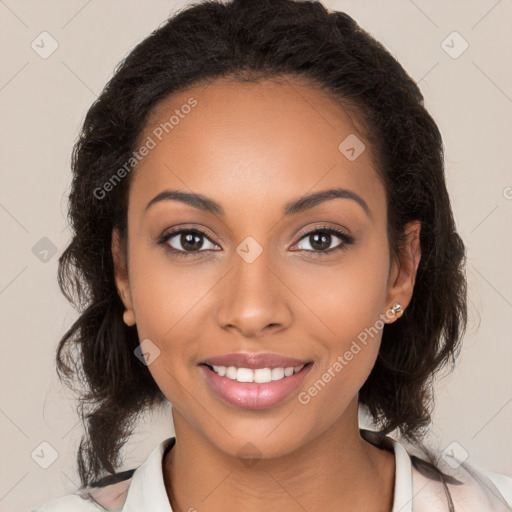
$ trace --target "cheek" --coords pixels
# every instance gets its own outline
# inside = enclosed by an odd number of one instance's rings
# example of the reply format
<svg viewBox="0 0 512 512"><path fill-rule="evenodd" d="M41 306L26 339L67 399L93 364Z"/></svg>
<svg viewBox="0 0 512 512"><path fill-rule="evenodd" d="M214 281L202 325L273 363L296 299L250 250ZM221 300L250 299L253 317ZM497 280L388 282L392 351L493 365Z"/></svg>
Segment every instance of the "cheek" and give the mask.
<svg viewBox="0 0 512 512"><path fill-rule="evenodd" d="M302 276L294 290L298 296L303 298L308 307L307 320L303 322L303 328L308 331L309 339L316 339L323 352L321 359L319 372L328 380L336 381L338 385L329 386L333 392L335 388L349 398L360 388L373 368L379 350L386 308L389 261L386 240L376 238L372 241L368 241L350 256L348 251L341 265L330 268L327 273L325 268L311 266L308 272L302 272Z"/></svg>
<svg viewBox="0 0 512 512"><path fill-rule="evenodd" d="M198 317L203 306L203 301L211 285L207 277L201 275L200 266L170 258L163 247L153 245L151 242L145 242L134 233L129 250L129 275L132 298L136 318L138 334L141 341L147 339L151 340L160 350L160 357L165 363L166 367L174 361L190 357L190 352L194 347L189 340L198 337L192 330L195 326L199 329L203 324ZM157 367L161 361L156 361L150 365L150 371ZM180 357L174 357L178 352Z"/></svg>
<svg viewBox="0 0 512 512"><path fill-rule="evenodd" d="M367 242L356 249L349 249L340 261L340 265L329 267L310 265L307 272L303 271L300 278L295 280L294 290L324 323L322 331L334 338L346 339L375 324L380 314L385 312L388 287L389 260L387 256L387 247L378 239Z"/></svg>
<svg viewBox="0 0 512 512"><path fill-rule="evenodd" d="M304 352L319 360L318 378L332 381L322 393L323 398L315 401L318 406L330 397L340 405L350 400L362 385L373 367L379 348L381 333L375 329L376 322L386 306L388 263L386 240L368 237L357 249L353 247L340 257L339 264L324 265L319 262L304 262L281 269L283 281L288 283L293 293L282 296L294 314L294 324L288 325L291 335L303 332ZM149 367L154 379L171 402L178 404L187 399L180 390L191 378L192 362L202 355L199 351L205 349L209 342L205 337L205 328L215 329L213 317L223 297L217 295L214 285L219 281L219 267L213 268L213 263L195 264L170 259L162 250L140 244L130 247L130 284L140 340L150 339L160 350L159 356Z"/></svg>
<svg viewBox="0 0 512 512"><path fill-rule="evenodd" d="M204 335L204 308L208 298L207 293L215 281L209 284L209 279L202 276L197 267L172 264L162 251L161 255L154 249L139 248L132 250L130 264L130 283L137 324L138 335L141 341L149 339L157 348L151 348L159 355L149 364L148 368L158 386L173 405L179 408L190 399L186 390L190 385L191 372L195 371L192 362L198 359L198 348L194 340L200 340Z"/></svg>

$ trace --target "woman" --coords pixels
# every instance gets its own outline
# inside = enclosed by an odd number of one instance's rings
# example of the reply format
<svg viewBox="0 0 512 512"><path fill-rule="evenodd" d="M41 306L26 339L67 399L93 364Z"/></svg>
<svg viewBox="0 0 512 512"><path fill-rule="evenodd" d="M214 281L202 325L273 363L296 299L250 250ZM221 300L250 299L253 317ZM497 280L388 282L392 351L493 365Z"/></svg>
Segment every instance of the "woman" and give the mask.
<svg viewBox="0 0 512 512"><path fill-rule="evenodd" d="M73 155L74 177L68 210L74 237L60 260L59 281L66 296L81 307L81 316L62 339L57 352L58 372L68 384L83 383L80 411L86 430L77 458L82 487L75 493L42 505L39 512L104 510L199 511L350 510L357 511L508 510L512 477L473 467L465 461L460 448L436 455L421 443L430 423L433 375L458 354L466 323L465 248L455 228L444 177L442 137L425 108L420 90L392 56L343 12L328 12L319 2L237 0L230 2L205 1L183 10L132 50L89 111ZM119 453L143 410L172 403L175 436L158 444L141 467L119 473ZM366 410L380 428L377 432L359 428L358 408ZM398 430L400 442L387 434Z"/></svg>

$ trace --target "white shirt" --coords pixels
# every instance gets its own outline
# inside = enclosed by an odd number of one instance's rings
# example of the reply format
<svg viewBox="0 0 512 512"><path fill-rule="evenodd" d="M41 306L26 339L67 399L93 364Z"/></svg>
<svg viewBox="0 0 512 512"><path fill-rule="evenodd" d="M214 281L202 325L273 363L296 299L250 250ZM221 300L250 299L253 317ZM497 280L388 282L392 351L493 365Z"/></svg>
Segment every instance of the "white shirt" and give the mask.
<svg viewBox="0 0 512 512"><path fill-rule="evenodd" d="M162 465L164 454L175 445L175 436L166 439L154 448L144 463L134 470L123 472L127 478L123 481L101 487L92 487L49 501L32 512L93 512L104 511L141 512L172 512L164 484ZM386 446L394 451L395 459L395 474L393 512L449 512L448 503L442 483L436 480L433 472L425 474L412 451L407 451L403 444L388 436L381 440L371 437L372 431L360 428L361 436L379 446ZM512 508L512 476L506 475L469 465L466 461L461 463L453 459L448 463L436 453L437 466L447 475L455 478L461 483L447 483L456 512L510 512Z"/></svg>

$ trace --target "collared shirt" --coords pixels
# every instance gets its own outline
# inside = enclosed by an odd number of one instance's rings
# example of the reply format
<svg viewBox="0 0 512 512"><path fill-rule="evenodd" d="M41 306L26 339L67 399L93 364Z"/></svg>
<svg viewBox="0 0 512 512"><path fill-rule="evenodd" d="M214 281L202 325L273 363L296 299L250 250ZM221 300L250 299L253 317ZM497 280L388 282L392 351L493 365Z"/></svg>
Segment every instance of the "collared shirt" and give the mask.
<svg viewBox="0 0 512 512"><path fill-rule="evenodd" d="M376 445L393 451L395 456L395 471L394 496L392 512L449 512L449 508L446 488L448 489L456 512L512 512L512 476L494 472L473 466L465 461L460 461L450 452L436 460L437 467L447 476L445 488L434 468L425 462L426 458L415 455L412 449L407 450L402 443L388 436L376 436L371 430L359 429L362 437ZM125 480L101 487L90 487L50 501L31 512L96 512L101 511L144 512L172 512L164 483L162 464L164 456L175 444L175 437L170 437L158 444L140 467L117 474ZM106 482L113 477L106 477Z"/></svg>

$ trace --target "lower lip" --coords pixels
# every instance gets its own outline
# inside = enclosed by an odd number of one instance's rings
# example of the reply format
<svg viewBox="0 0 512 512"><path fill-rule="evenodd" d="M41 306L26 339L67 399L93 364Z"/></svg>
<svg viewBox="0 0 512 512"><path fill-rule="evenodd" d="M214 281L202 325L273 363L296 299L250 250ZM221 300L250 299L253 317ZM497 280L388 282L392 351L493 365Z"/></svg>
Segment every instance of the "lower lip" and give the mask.
<svg viewBox="0 0 512 512"><path fill-rule="evenodd" d="M229 404L239 408L250 409L262 409L274 406L286 399L293 391L297 389L304 379L312 365L308 363L297 373L279 380L266 383L243 383L219 375L205 365L200 365L200 368L211 388L223 399Z"/></svg>

